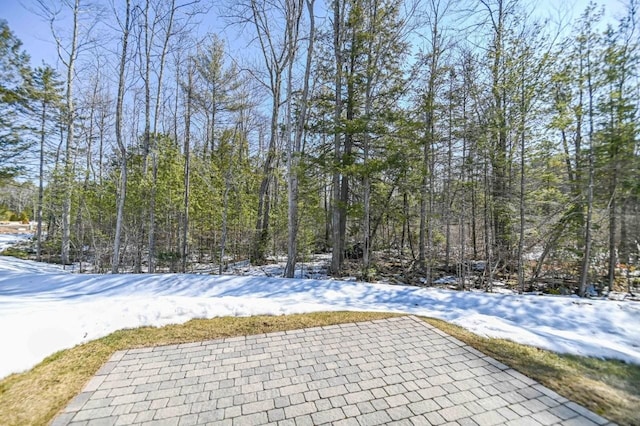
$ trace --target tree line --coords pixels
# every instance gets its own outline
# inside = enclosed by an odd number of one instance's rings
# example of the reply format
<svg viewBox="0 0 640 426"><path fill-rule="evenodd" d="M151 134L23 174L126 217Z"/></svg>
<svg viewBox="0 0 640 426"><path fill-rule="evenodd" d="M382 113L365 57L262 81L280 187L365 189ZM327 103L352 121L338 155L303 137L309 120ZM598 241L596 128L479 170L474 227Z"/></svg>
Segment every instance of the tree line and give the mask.
<svg viewBox="0 0 640 426"><path fill-rule="evenodd" d="M638 107L639 98L637 0L629 0L616 20L605 20L603 7L593 2L572 22L532 14L534 3L523 0L338 0L322 3L311 0L238 0L214 10L203 1L122 0L106 7L83 0L36 1L31 5L35 15L49 23L58 53L58 64L34 67L6 22L0 22L0 176L4 187L33 185L29 216L38 222L36 258L92 266L93 271L138 272L209 270L221 274L226 264L247 259L261 265L271 255L287 255L286 277L293 277L297 263L314 253L331 253L330 273L336 277L354 270L361 279L374 280L386 263L395 262L404 281L431 284L442 271L455 271L461 289L477 260L485 261L480 284L489 290L495 277L508 277L522 291L549 277L570 283L583 296L592 282L611 288L635 270L640 250ZM231 41L201 29L212 15L239 36Z"/></svg>

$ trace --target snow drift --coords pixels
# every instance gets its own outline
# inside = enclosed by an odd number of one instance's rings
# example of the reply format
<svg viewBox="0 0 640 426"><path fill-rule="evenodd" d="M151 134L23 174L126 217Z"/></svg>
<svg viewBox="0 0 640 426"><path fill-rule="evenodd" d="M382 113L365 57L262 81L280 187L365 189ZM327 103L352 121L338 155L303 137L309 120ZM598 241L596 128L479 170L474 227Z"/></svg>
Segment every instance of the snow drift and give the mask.
<svg viewBox="0 0 640 426"><path fill-rule="evenodd" d="M640 364L640 303L581 299L573 297L492 294L330 280L313 280L185 274L123 275L84 275L68 273L55 266L0 256L0 339L4 347L0 354L0 377L28 369L55 352L108 334L119 329L180 323L196 318L223 316L273 315L338 310L385 311L431 316L452 322L481 335L508 339L558 352L617 359Z"/></svg>

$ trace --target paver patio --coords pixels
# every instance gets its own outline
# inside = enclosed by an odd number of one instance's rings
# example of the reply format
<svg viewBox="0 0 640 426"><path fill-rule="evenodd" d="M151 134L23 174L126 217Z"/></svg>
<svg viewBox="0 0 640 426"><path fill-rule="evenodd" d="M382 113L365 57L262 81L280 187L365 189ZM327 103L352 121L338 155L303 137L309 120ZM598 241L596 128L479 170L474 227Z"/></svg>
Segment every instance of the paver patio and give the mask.
<svg viewBox="0 0 640 426"><path fill-rule="evenodd" d="M406 316L380 320L224 339L186 344L127 350L115 353L80 393L51 424L56 425L202 425L206 424L235 425L374 425L378 424L417 425L604 425L610 422L415 317Z"/></svg>

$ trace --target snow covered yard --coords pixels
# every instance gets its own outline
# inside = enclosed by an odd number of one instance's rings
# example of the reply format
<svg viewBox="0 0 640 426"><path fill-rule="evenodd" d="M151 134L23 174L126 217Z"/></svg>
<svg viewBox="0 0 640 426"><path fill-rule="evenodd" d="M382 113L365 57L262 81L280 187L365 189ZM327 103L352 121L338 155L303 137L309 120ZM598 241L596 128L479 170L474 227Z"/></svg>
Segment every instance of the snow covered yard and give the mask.
<svg viewBox="0 0 640 426"><path fill-rule="evenodd" d="M0 340L4 348L0 353L0 377L30 368L52 353L108 334L119 329L182 323L194 318L234 315L275 315L321 311L353 310L401 312L440 318L462 326L480 335L503 338L559 352L598 357L613 358L640 364L640 303L581 299L574 297L491 294L333 280L286 279L250 276L220 276L191 274L121 275L82 275L68 273L55 266L0 256Z"/></svg>

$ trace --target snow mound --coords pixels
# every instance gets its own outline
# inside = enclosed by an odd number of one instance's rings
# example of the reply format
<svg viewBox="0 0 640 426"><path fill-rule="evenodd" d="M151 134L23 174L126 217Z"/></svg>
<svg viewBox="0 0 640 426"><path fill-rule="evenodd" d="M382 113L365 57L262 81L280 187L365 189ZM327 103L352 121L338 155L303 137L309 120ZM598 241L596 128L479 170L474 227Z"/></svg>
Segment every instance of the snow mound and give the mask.
<svg viewBox="0 0 640 426"><path fill-rule="evenodd" d="M252 276L221 276L190 274L151 274L91 275L69 274L57 267L0 256L0 340L6 350L0 351L0 377L30 368L54 352L107 335L119 329L182 323L194 318L209 318L219 316L275 315L338 310L386 311L429 316L449 321L482 335L507 339L559 352L619 359L640 365L640 304L629 302L602 300L583 301L572 297L492 294L348 281L301 279L286 279Z"/></svg>

